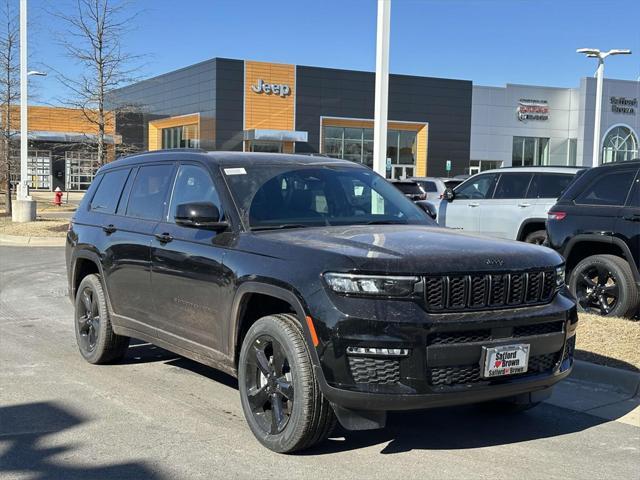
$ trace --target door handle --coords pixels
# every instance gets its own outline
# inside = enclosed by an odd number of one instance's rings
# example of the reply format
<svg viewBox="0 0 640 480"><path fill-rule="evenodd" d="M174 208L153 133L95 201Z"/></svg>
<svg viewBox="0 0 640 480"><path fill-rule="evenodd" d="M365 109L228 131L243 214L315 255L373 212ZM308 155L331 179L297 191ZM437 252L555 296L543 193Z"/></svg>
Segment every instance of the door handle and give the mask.
<svg viewBox="0 0 640 480"><path fill-rule="evenodd" d="M478 203L469 203L468 206L473 208L478 207L481 205Z"/></svg>
<svg viewBox="0 0 640 480"><path fill-rule="evenodd" d="M112 224L110 224L102 227L103 231L107 233L107 234L111 234L115 232L118 229Z"/></svg>
<svg viewBox="0 0 640 480"><path fill-rule="evenodd" d="M529 207L532 205L529 203L520 203L519 202L518 207L524 208Z"/></svg>
<svg viewBox="0 0 640 480"><path fill-rule="evenodd" d="M640 214L631 214L633 215L624 216L623 219L629 221L631 221L640 222Z"/></svg>
<svg viewBox="0 0 640 480"><path fill-rule="evenodd" d="M167 243L172 241L173 239L173 237L168 233L163 233L161 234L155 234L155 237L162 243Z"/></svg>

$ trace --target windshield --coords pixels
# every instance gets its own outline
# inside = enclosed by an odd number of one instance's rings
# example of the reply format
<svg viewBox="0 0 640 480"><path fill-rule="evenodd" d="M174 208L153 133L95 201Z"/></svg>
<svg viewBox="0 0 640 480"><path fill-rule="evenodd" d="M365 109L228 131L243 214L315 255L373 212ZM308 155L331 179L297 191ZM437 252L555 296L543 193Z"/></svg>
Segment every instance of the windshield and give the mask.
<svg viewBox="0 0 640 480"><path fill-rule="evenodd" d="M434 224L425 214L392 185L372 171L363 168L327 166L269 165L262 164L239 168L223 168L222 170L241 215L243 222L253 230L277 228L289 228L315 226L373 224Z"/></svg>

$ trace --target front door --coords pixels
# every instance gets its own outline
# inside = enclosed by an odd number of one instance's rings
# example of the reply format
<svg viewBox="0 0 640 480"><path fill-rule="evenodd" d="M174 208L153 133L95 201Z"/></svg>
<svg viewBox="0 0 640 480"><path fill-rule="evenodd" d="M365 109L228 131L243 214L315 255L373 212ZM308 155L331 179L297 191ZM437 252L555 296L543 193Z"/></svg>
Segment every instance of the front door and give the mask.
<svg viewBox="0 0 640 480"><path fill-rule="evenodd" d="M158 326L166 340L192 351L196 344L211 349L210 355L224 351L227 331L225 325L227 319L221 309L224 304L223 297L230 280L225 273L222 257L232 233L219 233L209 230L181 226L175 223L174 216L178 205L197 202L211 202L223 211L216 188L209 172L203 166L184 163L179 166L167 216L156 228L152 246L152 270L151 281Z"/></svg>
<svg viewBox="0 0 640 480"><path fill-rule="evenodd" d="M639 170L633 183L629 197L616 226L616 232L627 241L633 256L633 260L629 259L631 261L635 261L636 266L640 272L640 172Z"/></svg>
<svg viewBox="0 0 640 480"><path fill-rule="evenodd" d="M475 176L466 181L454 190L455 194L455 198L451 202L444 200L440 203L440 210L438 216L438 222L442 225L450 228L472 232L478 232L480 227L480 219L482 206L486 199L491 198L497 176L496 174L488 173Z"/></svg>
<svg viewBox="0 0 640 480"><path fill-rule="evenodd" d="M413 165L392 165L392 179L399 180L414 177L415 168Z"/></svg>

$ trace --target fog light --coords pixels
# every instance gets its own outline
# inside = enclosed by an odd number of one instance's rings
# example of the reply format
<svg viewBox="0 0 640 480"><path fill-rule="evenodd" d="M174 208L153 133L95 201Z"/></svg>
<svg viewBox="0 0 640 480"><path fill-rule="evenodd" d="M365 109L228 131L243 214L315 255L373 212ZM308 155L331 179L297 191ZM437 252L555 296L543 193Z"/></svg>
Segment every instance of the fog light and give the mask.
<svg viewBox="0 0 640 480"><path fill-rule="evenodd" d="M409 352L409 349L401 348L385 348L363 347L346 347L347 354L352 355L377 356L388 356L386 357L395 356L408 356Z"/></svg>
<svg viewBox="0 0 640 480"><path fill-rule="evenodd" d="M565 284L565 267L563 264L562 266L556 267L556 287L559 288L563 287Z"/></svg>

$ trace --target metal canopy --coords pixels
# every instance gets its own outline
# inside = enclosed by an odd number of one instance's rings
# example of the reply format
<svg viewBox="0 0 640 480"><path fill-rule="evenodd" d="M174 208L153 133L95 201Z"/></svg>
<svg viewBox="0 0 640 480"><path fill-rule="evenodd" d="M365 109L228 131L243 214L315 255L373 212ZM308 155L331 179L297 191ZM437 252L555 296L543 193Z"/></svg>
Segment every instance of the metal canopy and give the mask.
<svg viewBox="0 0 640 480"><path fill-rule="evenodd" d="M270 141L306 142L308 141L308 132L300 131L279 130L263 129L251 129L244 131L244 140L249 141L255 140Z"/></svg>

